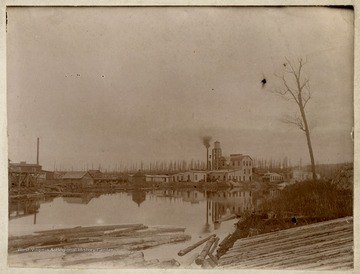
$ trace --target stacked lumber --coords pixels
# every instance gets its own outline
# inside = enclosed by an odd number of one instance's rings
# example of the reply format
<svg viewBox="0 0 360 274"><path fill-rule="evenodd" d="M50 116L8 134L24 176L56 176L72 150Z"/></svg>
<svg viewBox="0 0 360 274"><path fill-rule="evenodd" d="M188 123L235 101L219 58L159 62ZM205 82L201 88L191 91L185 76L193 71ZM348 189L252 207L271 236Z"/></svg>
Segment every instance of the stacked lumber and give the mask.
<svg viewBox="0 0 360 274"><path fill-rule="evenodd" d="M124 225L115 225L99 226L79 227L39 231L31 235L9 237L8 248L8 262L10 266L31 267L74 267L78 268L87 267L105 267L127 268L140 267L161 268L178 267L179 263L173 259L163 261L157 260L146 261L142 250L149 248L166 244L176 243L186 241L192 238L188 235L184 234L185 228L173 227L165 226L149 227L142 224L126 224Z"/></svg>
<svg viewBox="0 0 360 274"><path fill-rule="evenodd" d="M219 267L224 268L243 268L266 269L333 270L348 270L353 268L353 246L354 242L353 227L353 217L344 218L297 227L275 232L267 233L237 240L232 248L224 255L219 260Z"/></svg>

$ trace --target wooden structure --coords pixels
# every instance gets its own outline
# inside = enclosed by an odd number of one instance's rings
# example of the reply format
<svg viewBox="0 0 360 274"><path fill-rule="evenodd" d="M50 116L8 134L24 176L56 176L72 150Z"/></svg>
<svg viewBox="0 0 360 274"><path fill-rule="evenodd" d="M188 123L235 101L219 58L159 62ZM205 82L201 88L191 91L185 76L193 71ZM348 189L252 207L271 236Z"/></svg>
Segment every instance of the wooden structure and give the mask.
<svg viewBox="0 0 360 274"><path fill-rule="evenodd" d="M62 178L64 182L67 182L77 184L83 186L89 186L94 184L94 178L87 172L67 172Z"/></svg>
<svg viewBox="0 0 360 274"><path fill-rule="evenodd" d="M29 164L25 162L22 162L18 163L9 163L8 171L9 185L10 188L14 186L19 187L17 188L24 187L32 187L36 186L37 180L39 176L42 171L42 166L38 164Z"/></svg>
<svg viewBox="0 0 360 274"><path fill-rule="evenodd" d="M320 270L349 270L353 268L353 236L353 217L347 217L339 219L297 227L276 232L267 233L237 240L232 248L224 255L219 260L219 267L224 268L276 269Z"/></svg>

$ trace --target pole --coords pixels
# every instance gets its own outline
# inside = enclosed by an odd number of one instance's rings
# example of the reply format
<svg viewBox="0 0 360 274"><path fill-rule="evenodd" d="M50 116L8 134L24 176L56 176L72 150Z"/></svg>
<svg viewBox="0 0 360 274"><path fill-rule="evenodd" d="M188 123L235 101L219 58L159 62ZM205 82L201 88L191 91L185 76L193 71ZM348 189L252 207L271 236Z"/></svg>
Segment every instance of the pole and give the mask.
<svg viewBox="0 0 360 274"><path fill-rule="evenodd" d="M37 139L37 159L36 164L39 165L39 136Z"/></svg>

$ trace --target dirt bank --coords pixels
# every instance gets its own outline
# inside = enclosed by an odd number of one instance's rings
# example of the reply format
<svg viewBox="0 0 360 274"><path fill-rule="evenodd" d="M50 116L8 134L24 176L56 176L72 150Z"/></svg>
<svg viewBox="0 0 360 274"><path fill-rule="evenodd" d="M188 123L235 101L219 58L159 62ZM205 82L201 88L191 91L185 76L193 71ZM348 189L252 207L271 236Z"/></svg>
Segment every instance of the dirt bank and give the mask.
<svg viewBox="0 0 360 274"><path fill-rule="evenodd" d="M296 217L277 219L268 219L268 215L250 215L244 219L240 219L236 225L236 229L234 233L225 241L217 251L216 257L219 258L226 253L227 250L232 247L236 240L253 236L266 233L277 231L309 224L328 220L327 218L311 217Z"/></svg>

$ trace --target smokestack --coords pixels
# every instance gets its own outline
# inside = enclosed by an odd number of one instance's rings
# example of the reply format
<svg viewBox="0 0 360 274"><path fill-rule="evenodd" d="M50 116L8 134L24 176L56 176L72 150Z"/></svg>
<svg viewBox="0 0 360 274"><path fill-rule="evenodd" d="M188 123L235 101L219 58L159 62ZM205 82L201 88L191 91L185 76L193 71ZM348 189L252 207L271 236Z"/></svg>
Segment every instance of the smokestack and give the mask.
<svg viewBox="0 0 360 274"><path fill-rule="evenodd" d="M36 164L39 165L39 138L37 138L37 159Z"/></svg>
<svg viewBox="0 0 360 274"><path fill-rule="evenodd" d="M209 170L209 150L211 138L210 136L205 136L203 137L202 138L203 144L206 148L207 152L206 157L206 169Z"/></svg>
<svg viewBox="0 0 360 274"><path fill-rule="evenodd" d="M209 170L209 159L208 161L209 157L209 147L206 148L207 152L207 156L206 165L206 169Z"/></svg>

